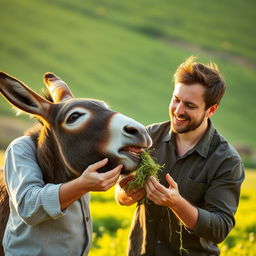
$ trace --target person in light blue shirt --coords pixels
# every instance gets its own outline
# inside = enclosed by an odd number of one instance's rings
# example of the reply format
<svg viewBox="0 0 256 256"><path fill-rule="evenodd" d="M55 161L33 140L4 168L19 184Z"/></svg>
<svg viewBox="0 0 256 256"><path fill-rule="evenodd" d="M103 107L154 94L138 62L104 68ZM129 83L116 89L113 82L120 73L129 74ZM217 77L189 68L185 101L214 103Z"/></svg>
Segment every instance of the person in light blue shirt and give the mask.
<svg viewBox="0 0 256 256"><path fill-rule="evenodd" d="M89 207L89 191L106 191L114 185L119 177L122 165L119 165L111 171L104 173L98 173L97 170L107 164L108 158L89 166L80 177L66 183L60 184L45 184L41 170L37 162L35 145L30 136L23 136L13 141L6 150L4 173L10 202L10 214L4 235L3 244L6 256L19 256L23 255L28 256L44 255L49 256L65 256L88 255L91 242L92 230L92 225Z"/></svg>

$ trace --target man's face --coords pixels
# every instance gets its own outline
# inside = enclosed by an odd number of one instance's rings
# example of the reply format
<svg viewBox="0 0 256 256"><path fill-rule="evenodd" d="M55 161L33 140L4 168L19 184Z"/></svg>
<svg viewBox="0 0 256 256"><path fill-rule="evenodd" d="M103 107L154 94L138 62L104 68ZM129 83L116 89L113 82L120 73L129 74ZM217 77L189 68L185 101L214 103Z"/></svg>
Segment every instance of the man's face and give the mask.
<svg viewBox="0 0 256 256"><path fill-rule="evenodd" d="M198 84L187 85L178 83L175 86L169 108L169 112L171 123L172 131L178 133L184 133L189 132L195 130L200 127L203 122L207 122L208 116L208 110L204 110L206 105L204 101L203 96L205 89L202 85Z"/></svg>

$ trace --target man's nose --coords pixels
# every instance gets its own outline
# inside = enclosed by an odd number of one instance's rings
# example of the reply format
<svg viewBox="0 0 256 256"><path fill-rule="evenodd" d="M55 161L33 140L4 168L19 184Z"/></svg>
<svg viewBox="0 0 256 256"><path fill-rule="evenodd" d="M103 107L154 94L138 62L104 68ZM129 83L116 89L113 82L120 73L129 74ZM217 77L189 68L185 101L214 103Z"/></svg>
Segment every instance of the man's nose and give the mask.
<svg viewBox="0 0 256 256"><path fill-rule="evenodd" d="M181 101L178 105L177 103L174 113L177 115L180 115L184 114L184 106Z"/></svg>

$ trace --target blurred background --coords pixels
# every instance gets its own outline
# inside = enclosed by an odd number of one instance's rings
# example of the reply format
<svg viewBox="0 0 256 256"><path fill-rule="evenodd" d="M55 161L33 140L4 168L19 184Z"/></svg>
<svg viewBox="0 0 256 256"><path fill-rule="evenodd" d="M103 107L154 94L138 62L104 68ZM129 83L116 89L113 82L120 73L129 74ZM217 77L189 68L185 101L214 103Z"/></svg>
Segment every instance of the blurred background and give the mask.
<svg viewBox="0 0 256 256"><path fill-rule="evenodd" d="M219 109L213 119L216 127L242 153L247 166L256 166L255 105L256 85L256 47L255 12L256 2L252 0L225 0L207 1L195 0L191 1L177 0L142 0L138 1L100 0L75 1L57 0L24 1L14 0L0 0L0 69L23 81L39 93L43 87L42 78L44 72L50 71L55 73L68 83L76 97L92 97L106 101L111 108L130 116L146 125L152 123L168 120L168 107L173 87L172 76L178 65L191 55L198 56L198 61L206 63L212 61L218 64L228 84L228 89ZM17 116L3 97L0 101L0 148L4 149L13 138L19 136L27 127L31 126L31 120L25 115Z"/></svg>
<svg viewBox="0 0 256 256"><path fill-rule="evenodd" d="M168 108L173 86L172 76L178 65L191 55L198 56L198 61L206 63L216 62L221 70L228 85L228 89L219 109L213 118L214 125L239 151L247 168L246 185L243 189L237 227L221 247L224 255L248 255L256 250L254 235L256 231L255 202L256 198L255 187L256 179L255 170L248 168L256 168L256 139L255 132L256 120L255 116L256 76L256 0L218 0L212 1L192 0L142 0L136 1L114 0L78 0L74 1L62 0L10 0L0 0L0 69L18 78L39 93L44 86L42 80L44 73L50 71L61 77L70 87L76 97L87 97L105 100L111 108L130 116L146 125L152 123L168 120ZM103 196L96 193L92 197L92 208L94 219L95 240L91 255L112 256L123 255L132 214L134 208L123 208L114 202L111 190ZM0 97L0 151L3 160L3 152L12 139L23 134L24 130L33 125L33 121L25 115L15 116L15 112L4 99ZM245 254L241 254L246 245Z"/></svg>

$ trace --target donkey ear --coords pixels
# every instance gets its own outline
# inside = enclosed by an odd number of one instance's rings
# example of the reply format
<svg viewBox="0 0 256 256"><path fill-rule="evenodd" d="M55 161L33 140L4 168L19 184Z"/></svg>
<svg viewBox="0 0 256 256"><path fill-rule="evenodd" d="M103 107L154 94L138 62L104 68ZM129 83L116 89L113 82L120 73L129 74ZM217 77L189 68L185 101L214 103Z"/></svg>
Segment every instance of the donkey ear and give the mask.
<svg viewBox="0 0 256 256"><path fill-rule="evenodd" d="M73 98L73 97L72 93L67 84L54 74L50 72L44 74L44 82L47 87L54 102L55 103L62 102L67 100Z"/></svg>
<svg viewBox="0 0 256 256"><path fill-rule="evenodd" d="M16 79L3 72L0 72L0 91L3 95L11 104L20 109L28 113L36 115L45 119L44 116L48 113L49 109L52 104L51 103L40 96L24 84Z"/></svg>

